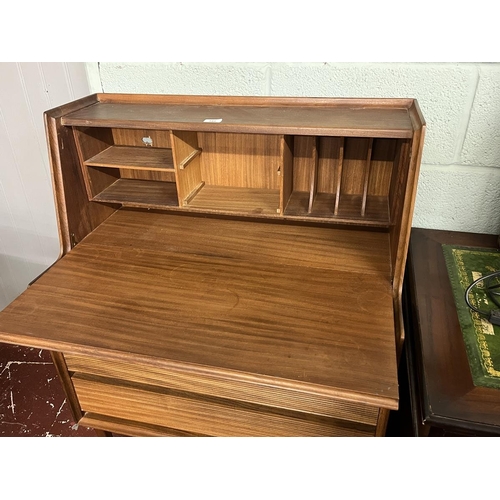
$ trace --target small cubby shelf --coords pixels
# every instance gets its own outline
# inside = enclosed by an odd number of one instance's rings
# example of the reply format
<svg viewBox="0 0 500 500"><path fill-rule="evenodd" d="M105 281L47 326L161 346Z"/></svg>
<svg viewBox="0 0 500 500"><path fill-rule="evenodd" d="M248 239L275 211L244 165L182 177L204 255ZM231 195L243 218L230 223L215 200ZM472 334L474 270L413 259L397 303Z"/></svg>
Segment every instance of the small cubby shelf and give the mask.
<svg viewBox="0 0 500 500"><path fill-rule="evenodd" d="M136 170L157 171L174 170L174 166L172 156L172 150L168 148L138 147L129 146L111 146L84 162L85 166L104 167Z"/></svg>
<svg viewBox="0 0 500 500"><path fill-rule="evenodd" d="M398 188L408 168L410 139L404 137L362 136L296 135L204 131L201 127L197 130L131 130L102 127L73 127L89 201L149 208L288 219L306 221L389 227Z"/></svg>
<svg viewBox="0 0 500 500"><path fill-rule="evenodd" d="M172 182L166 182L135 179L118 179L90 200L103 203L121 204L125 206L132 206L149 208L153 206L157 208L178 206L176 185Z"/></svg>
<svg viewBox="0 0 500 500"><path fill-rule="evenodd" d="M205 210L215 212L219 212L242 213L252 215L277 215L279 208L280 192L276 189L267 189L236 187L205 185L193 199L187 208L194 210Z"/></svg>
<svg viewBox="0 0 500 500"><path fill-rule="evenodd" d="M313 219L327 219L372 225L386 226L390 224L390 207L394 189L403 166L401 152L408 143L407 139L353 137L305 136L296 136L288 142L292 159L288 169L288 180L285 180L283 197L286 202L284 209L285 216Z"/></svg>
<svg viewBox="0 0 500 500"><path fill-rule="evenodd" d="M331 193L316 193L311 209L309 209L310 192L304 192L294 191L291 195L284 213L286 216L290 216L311 219L331 219L359 221L368 225L373 225L388 226L390 221L388 201L387 197L379 196L368 196L366 202L365 215L361 215L360 207L362 206L362 196L356 195L340 195L337 213L335 213L336 199L336 195Z"/></svg>

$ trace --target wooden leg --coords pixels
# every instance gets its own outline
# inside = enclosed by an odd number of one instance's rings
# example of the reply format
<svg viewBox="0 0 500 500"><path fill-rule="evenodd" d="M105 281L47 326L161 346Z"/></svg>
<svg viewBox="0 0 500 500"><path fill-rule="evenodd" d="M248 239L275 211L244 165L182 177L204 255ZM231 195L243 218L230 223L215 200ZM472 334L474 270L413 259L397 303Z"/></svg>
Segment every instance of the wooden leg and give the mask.
<svg viewBox="0 0 500 500"><path fill-rule="evenodd" d="M63 354L59 352L51 351L52 359L62 384L71 411L76 423L78 423L82 417L82 411L69 373Z"/></svg>
<svg viewBox="0 0 500 500"><path fill-rule="evenodd" d="M379 411L379 415L376 430L375 436L379 437L381 436L385 436L390 410L389 410L382 408Z"/></svg>
<svg viewBox="0 0 500 500"><path fill-rule="evenodd" d="M83 415L68 369L64 357L62 353L51 351L52 360L55 366L65 392L68 403L75 421L77 423L79 422ZM94 429L97 436L100 437L111 437L114 435L110 432L98 429Z"/></svg>

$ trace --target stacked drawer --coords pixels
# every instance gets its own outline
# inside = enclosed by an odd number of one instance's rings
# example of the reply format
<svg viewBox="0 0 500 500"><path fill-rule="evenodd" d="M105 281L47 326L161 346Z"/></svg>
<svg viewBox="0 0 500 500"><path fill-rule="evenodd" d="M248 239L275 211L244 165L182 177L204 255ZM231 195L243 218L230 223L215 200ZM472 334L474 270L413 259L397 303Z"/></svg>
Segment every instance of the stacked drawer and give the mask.
<svg viewBox="0 0 500 500"><path fill-rule="evenodd" d="M362 403L350 402L316 394L310 394L278 386L264 386L249 380L229 380L215 373L193 371L189 373L160 365L120 361L110 361L86 356L66 354L65 358L83 414L81 424L129 435L193 435L216 436L371 436L375 434L379 409Z"/></svg>

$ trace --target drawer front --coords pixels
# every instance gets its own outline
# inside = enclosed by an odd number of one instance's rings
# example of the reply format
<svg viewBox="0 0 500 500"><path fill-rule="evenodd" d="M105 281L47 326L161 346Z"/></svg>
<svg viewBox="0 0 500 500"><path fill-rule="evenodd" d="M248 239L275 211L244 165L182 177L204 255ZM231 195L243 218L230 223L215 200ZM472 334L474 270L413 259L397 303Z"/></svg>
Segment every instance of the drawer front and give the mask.
<svg viewBox="0 0 500 500"><path fill-rule="evenodd" d="M79 420L79 425L99 429L116 434L126 436L149 437L204 437L203 435L191 433L175 429L168 428L164 426L158 426L141 422L137 422L88 412Z"/></svg>
<svg viewBox="0 0 500 500"><path fill-rule="evenodd" d="M358 424L354 426L340 425L338 421L324 418L309 419L257 410L253 408L237 407L207 399L185 397L165 392L118 384L113 384L76 374L72 379L83 411L130 421L176 429L187 432L211 436L365 436L374 435L375 427Z"/></svg>
<svg viewBox="0 0 500 500"><path fill-rule="evenodd" d="M270 386L238 380L238 381L224 379L215 375L183 372L169 368L152 365L127 363L119 361L106 361L86 356L66 355L65 358L69 371L84 373L142 384L152 385L165 388L221 398L321 416L375 426L378 418L378 408L361 403L345 401L317 394L312 394L277 386Z"/></svg>

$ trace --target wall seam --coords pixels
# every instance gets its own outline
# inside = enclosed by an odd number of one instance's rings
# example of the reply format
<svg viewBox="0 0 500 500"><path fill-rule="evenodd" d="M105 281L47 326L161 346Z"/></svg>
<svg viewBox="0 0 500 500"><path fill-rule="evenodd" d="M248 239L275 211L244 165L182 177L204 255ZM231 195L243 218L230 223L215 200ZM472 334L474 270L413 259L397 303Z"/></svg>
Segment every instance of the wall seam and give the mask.
<svg viewBox="0 0 500 500"><path fill-rule="evenodd" d="M430 170L444 170L449 169L454 167L465 171L472 172L476 172L480 170L494 172L500 174L500 167L487 165L473 164L457 164L453 163L445 164L422 163L422 167L428 168Z"/></svg>
<svg viewBox="0 0 500 500"><path fill-rule="evenodd" d="M97 62L98 71L100 84L101 85L101 89L102 93L105 93L103 82L101 74L101 69L100 62Z"/></svg>
<svg viewBox="0 0 500 500"><path fill-rule="evenodd" d="M266 78L265 95L267 96L271 96L271 92L272 72L272 67L269 63L266 68Z"/></svg>
<svg viewBox="0 0 500 500"><path fill-rule="evenodd" d="M463 111L459 126L459 133L460 134L457 140L453 160L453 164L461 164L461 158L464 144L466 139L470 124L473 107L480 79L480 68L475 64L475 80L467 99L465 108L467 112Z"/></svg>
<svg viewBox="0 0 500 500"><path fill-rule="evenodd" d="M74 91L71 78L67 64L68 63L62 62L65 79L71 97L71 101L75 99Z"/></svg>

